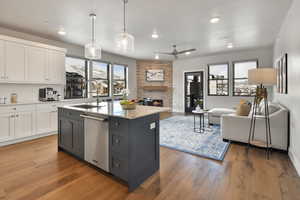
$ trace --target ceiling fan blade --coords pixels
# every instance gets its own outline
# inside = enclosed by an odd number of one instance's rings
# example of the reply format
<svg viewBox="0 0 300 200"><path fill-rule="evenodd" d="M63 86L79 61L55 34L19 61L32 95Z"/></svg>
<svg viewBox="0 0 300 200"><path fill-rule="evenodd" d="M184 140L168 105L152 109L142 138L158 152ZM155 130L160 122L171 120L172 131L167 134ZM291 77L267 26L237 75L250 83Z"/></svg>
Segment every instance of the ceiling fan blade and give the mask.
<svg viewBox="0 0 300 200"><path fill-rule="evenodd" d="M173 53L167 52L156 52L156 53L160 54L171 55L175 55Z"/></svg>
<svg viewBox="0 0 300 200"><path fill-rule="evenodd" d="M193 49L183 50L184 51L179 51L178 54L183 54L189 52L196 51L196 49L194 47Z"/></svg>

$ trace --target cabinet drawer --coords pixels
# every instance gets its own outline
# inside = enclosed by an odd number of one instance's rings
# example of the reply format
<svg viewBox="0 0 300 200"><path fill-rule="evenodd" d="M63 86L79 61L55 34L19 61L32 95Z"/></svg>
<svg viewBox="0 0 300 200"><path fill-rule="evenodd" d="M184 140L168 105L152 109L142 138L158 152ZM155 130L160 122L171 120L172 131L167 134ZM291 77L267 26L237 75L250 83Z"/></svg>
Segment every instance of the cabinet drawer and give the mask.
<svg viewBox="0 0 300 200"><path fill-rule="evenodd" d="M34 111L35 109L35 105L17 105L15 106L6 106L0 107L0 113L5 113L19 111Z"/></svg>
<svg viewBox="0 0 300 200"><path fill-rule="evenodd" d="M109 125L110 129L110 134L121 135L129 135L127 134L128 132L128 120L125 119L112 117L111 119L110 117L110 121Z"/></svg>
<svg viewBox="0 0 300 200"><path fill-rule="evenodd" d="M57 105L55 104L38 104L37 106L37 110L53 110L53 111L57 110Z"/></svg>
<svg viewBox="0 0 300 200"><path fill-rule="evenodd" d="M59 112L59 116L63 116L69 118L69 119L78 120L83 120L83 119L80 115L84 113L81 111L70 110L68 109L62 108L58 108Z"/></svg>
<svg viewBox="0 0 300 200"><path fill-rule="evenodd" d="M110 146L112 151L115 152L119 153L123 155L128 155L128 137L126 135L122 135L111 133L110 136Z"/></svg>
<svg viewBox="0 0 300 200"><path fill-rule="evenodd" d="M112 153L110 163L110 170L113 175L125 181L129 180L128 179L128 164L127 159L120 155L115 153Z"/></svg>

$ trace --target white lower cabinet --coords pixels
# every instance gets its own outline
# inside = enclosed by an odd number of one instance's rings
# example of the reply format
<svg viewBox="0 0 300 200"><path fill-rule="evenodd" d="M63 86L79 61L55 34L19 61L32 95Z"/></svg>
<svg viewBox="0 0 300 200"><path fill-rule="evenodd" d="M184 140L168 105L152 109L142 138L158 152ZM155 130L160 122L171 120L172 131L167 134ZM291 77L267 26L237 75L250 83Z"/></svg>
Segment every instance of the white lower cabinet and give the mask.
<svg viewBox="0 0 300 200"><path fill-rule="evenodd" d="M13 114L9 113L0 113L0 125L1 129L0 134L0 142L6 141L10 140L14 138L14 121Z"/></svg>
<svg viewBox="0 0 300 200"><path fill-rule="evenodd" d="M34 134L35 132L34 124L35 121L34 112L19 112L21 113L16 113L14 116L15 130L14 133L15 138L21 138L30 136Z"/></svg>
<svg viewBox="0 0 300 200"><path fill-rule="evenodd" d="M40 134L44 133L51 132L51 110L40 110L42 111L37 111L37 115L36 113L37 119L36 130L36 134Z"/></svg>
<svg viewBox="0 0 300 200"><path fill-rule="evenodd" d="M61 103L31 104L27 105L5 106L0 106L0 146L11 144L40 137L51 134L57 133L58 129L58 105L64 105L77 103L79 102L71 102L67 103Z"/></svg>
<svg viewBox="0 0 300 200"><path fill-rule="evenodd" d="M55 111L51 111L50 118L50 125L51 131L58 131L58 112L57 110Z"/></svg>
<svg viewBox="0 0 300 200"><path fill-rule="evenodd" d="M36 118L37 118L36 123L36 134L40 134L44 133L53 132L58 130L58 124L57 119L58 121L58 114L57 105L55 104L40 104L42 105L37 105Z"/></svg>

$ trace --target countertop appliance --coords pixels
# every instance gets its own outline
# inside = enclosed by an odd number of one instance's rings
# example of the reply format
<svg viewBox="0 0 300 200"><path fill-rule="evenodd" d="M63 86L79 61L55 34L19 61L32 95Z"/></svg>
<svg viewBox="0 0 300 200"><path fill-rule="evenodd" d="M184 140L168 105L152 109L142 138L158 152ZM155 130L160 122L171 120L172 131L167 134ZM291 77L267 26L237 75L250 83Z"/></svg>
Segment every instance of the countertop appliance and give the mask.
<svg viewBox="0 0 300 200"><path fill-rule="evenodd" d="M84 129L85 139L84 137L85 144L85 148L84 159L91 164L107 172L109 172L109 132L108 119L104 117L96 117L84 114L80 116L84 118Z"/></svg>
<svg viewBox="0 0 300 200"><path fill-rule="evenodd" d="M55 97L53 88L40 88L39 91L39 100L42 101L55 101Z"/></svg>

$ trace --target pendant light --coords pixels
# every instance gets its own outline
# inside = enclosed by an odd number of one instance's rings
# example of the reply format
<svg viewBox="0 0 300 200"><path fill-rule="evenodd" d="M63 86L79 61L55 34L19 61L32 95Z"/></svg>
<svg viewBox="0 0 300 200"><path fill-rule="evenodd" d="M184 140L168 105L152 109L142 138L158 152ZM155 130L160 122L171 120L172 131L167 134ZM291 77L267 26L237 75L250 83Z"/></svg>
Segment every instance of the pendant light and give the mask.
<svg viewBox="0 0 300 200"><path fill-rule="evenodd" d="M134 36L126 32L126 5L128 2L128 0L123 0L123 10L124 14L123 19L123 32L118 34L116 37L116 41L115 39L117 49L120 51L127 52L133 52L134 50Z"/></svg>
<svg viewBox="0 0 300 200"><path fill-rule="evenodd" d="M92 32L92 37L91 42L85 45L85 58L93 60L100 60L101 58L101 47L96 41L95 34L95 26L96 14L92 13L89 15L91 20L92 26L91 24Z"/></svg>

